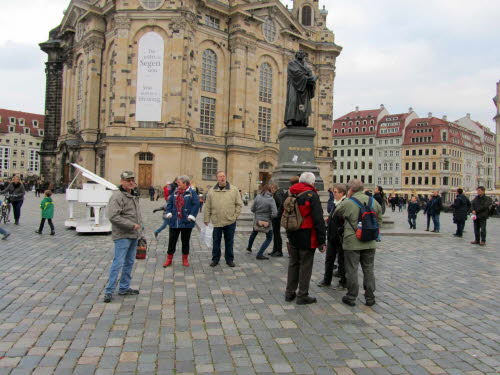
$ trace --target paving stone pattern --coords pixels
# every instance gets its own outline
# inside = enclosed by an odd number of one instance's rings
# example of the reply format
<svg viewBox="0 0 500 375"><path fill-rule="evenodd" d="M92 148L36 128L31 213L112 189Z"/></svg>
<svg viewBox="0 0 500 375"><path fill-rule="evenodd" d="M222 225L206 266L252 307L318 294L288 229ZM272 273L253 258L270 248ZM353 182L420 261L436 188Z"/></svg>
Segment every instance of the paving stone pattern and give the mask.
<svg viewBox="0 0 500 375"><path fill-rule="evenodd" d="M386 237L376 255L377 304L371 308L364 306L362 295L356 307L347 307L340 302L344 290L322 289L313 284L310 293L318 298L318 304L301 306L283 301L288 257L262 261L255 260L256 250L264 238L258 236L252 255L245 251L248 233L237 233L234 269L223 264L214 268L209 267L210 251L202 244L197 230L193 231L191 268L182 267L180 247L174 259L174 266L166 270L162 267L166 254L168 231L161 232L158 242L152 239L152 231L161 224L161 214L151 211L162 203L141 199L150 247L147 259L136 262L132 286L140 288L140 296L114 297L113 303L103 304L102 298L113 254L111 236L78 234L62 227L67 212L63 195L56 195L56 236L34 234L39 220L39 200L30 193L25 201L20 226L6 225L13 235L6 241L0 241L0 366L1 374L235 374L239 375L262 374L498 374L500 370L499 275L498 259L500 219L488 221L488 246L471 246L472 224L468 221L464 240L451 237L451 214L442 214L442 235L435 238L409 237ZM312 282L318 282L322 276L324 256L317 252ZM406 214L393 213L398 226L406 225ZM419 214L418 225L422 227L424 218Z"/></svg>

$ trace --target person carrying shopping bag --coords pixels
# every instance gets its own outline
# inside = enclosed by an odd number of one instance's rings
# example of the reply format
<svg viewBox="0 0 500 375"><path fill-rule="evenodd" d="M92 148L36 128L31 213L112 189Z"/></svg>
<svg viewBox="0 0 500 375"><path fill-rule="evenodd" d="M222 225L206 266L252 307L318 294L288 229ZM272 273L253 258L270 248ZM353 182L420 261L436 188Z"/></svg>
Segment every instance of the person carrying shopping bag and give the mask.
<svg viewBox="0 0 500 375"><path fill-rule="evenodd" d="M251 210L255 215L253 229L248 241L247 251L251 252L253 243L259 232L262 232L266 234L266 238L259 251L257 254L256 259L261 260L265 260L270 259L263 254L271 242L273 237L273 232L272 219L278 216L277 207L271 191L271 187L268 185L264 185L261 190L260 194L258 194L253 203Z"/></svg>

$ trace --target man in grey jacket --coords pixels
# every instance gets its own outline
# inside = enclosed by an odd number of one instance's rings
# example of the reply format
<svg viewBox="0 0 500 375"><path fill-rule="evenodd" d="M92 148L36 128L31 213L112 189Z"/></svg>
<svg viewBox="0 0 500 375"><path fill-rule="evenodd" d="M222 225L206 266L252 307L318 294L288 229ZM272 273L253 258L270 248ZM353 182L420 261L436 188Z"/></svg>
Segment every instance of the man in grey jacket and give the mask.
<svg viewBox="0 0 500 375"><path fill-rule="evenodd" d="M104 302L107 303L111 302L118 279L118 275L121 270L121 274L118 295L135 295L139 294L139 290L130 288L131 276L136 254L138 239L140 238L143 226L139 204L139 197L134 194L134 190L136 186L134 173L130 171L125 171L121 173L121 183L118 191L114 192L108 204L108 216L112 226L112 238L115 244L115 252L113 261L110 270L109 282L105 290Z"/></svg>

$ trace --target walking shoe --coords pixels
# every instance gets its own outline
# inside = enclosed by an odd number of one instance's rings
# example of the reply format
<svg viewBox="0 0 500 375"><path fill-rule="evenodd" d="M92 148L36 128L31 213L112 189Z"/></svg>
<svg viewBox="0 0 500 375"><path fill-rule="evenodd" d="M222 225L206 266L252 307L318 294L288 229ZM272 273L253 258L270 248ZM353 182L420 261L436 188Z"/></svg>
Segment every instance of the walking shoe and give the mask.
<svg viewBox="0 0 500 375"><path fill-rule="evenodd" d="M108 293L106 293L104 297L104 303L108 303L112 301L112 294Z"/></svg>
<svg viewBox="0 0 500 375"><path fill-rule="evenodd" d="M370 307L374 305L375 303L375 299L369 299L371 300L366 300L365 305Z"/></svg>
<svg viewBox="0 0 500 375"><path fill-rule="evenodd" d="M35 233L40 234L42 234L42 232L37 230L36 232L35 230Z"/></svg>
<svg viewBox="0 0 500 375"><path fill-rule="evenodd" d="M259 256L260 255L256 256L256 259L261 260L267 260L270 258L268 257L263 255Z"/></svg>
<svg viewBox="0 0 500 375"><path fill-rule="evenodd" d="M458 237L460 238L463 236L458 234L453 234L454 237Z"/></svg>
<svg viewBox="0 0 500 375"><path fill-rule="evenodd" d="M346 283L346 282L339 281L338 286L336 287L340 288L345 289L347 288Z"/></svg>
<svg viewBox="0 0 500 375"><path fill-rule="evenodd" d="M485 246L486 244L486 242L485 241L481 241L479 245L481 246Z"/></svg>
<svg viewBox="0 0 500 375"><path fill-rule="evenodd" d="M183 254L182 256L183 264L184 267L189 267L188 255L187 254Z"/></svg>
<svg viewBox="0 0 500 375"><path fill-rule="evenodd" d="M315 303L317 302L317 299L314 297L308 296L304 296L302 297L298 297L297 300L297 305L305 305Z"/></svg>
<svg viewBox="0 0 500 375"><path fill-rule="evenodd" d="M343 303L352 307L356 305L356 303L355 302L350 300L347 296L343 296L342 299L342 301Z"/></svg>
<svg viewBox="0 0 500 375"><path fill-rule="evenodd" d="M432 230L430 231L432 232L436 232L436 230L434 229Z"/></svg>
<svg viewBox="0 0 500 375"><path fill-rule="evenodd" d="M173 260L173 254L169 254L168 253L167 258L164 264L163 265L164 269L165 268L171 265Z"/></svg>
<svg viewBox="0 0 500 375"><path fill-rule="evenodd" d="M286 302L290 302L294 300L296 297L296 293L292 293L294 294L285 294L285 300Z"/></svg>
<svg viewBox="0 0 500 375"><path fill-rule="evenodd" d="M137 295L139 294L139 290L130 288L124 291L120 291L119 290L118 295L122 296L129 295Z"/></svg>
<svg viewBox="0 0 500 375"><path fill-rule="evenodd" d="M50 235L55 235L55 231L51 231Z"/></svg>
<svg viewBox="0 0 500 375"><path fill-rule="evenodd" d="M425 230L425 231L429 231L429 228L428 228L426 229Z"/></svg>
<svg viewBox="0 0 500 375"><path fill-rule="evenodd" d="M155 239L158 239L158 233L156 232L154 232L154 235Z"/></svg>
<svg viewBox="0 0 500 375"><path fill-rule="evenodd" d="M230 267L235 267L235 263L232 261L227 262L225 263Z"/></svg>
<svg viewBox="0 0 500 375"><path fill-rule="evenodd" d="M210 264L210 267L214 267L218 265L218 262L214 261L213 260Z"/></svg>
<svg viewBox="0 0 500 375"><path fill-rule="evenodd" d="M252 249L251 248L247 248L246 251L251 252L252 252Z"/></svg>
<svg viewBox="0 0 500 375"><path fill-rule="evenodd" d="M10 235L10 233L6 233L3 237L2 240L6 240Z"/></svg>
<svg viewBox="0 0 500 375"><path fill-rule="evenodd" d="M479 242L477 241L471 241L470 244L479 244Z"/></svg>
<svg viewBox="0 0 500 375"><path fill-rule="evenodd" d="M281 252L277 252L269 254L271 257L283 257L283 253Z"/></svg>
<svg viewBox="0 0 500 375"><path fill-rule="evenodd" d="M317 284L318 287L322 287L331 286L331 283L328 283L324 280L323 280Z"/></svg>
<svg viewBox="0 0 500 375"><path fill-rule="evenodd" d="M339 272L338 270L337 270L333 272L333 277L339 278L340 277Z"/></svg>

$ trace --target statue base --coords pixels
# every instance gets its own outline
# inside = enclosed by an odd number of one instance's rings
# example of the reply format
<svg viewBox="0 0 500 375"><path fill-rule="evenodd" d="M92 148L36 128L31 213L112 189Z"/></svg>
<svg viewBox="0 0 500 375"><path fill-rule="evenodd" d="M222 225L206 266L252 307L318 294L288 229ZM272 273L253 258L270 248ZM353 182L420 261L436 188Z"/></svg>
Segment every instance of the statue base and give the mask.
<svg viewBox="0 0 500 375"><path fill-rule="evenodd" d="M280 145L279 158L278 166L273 173L272 180L275 183L281 188L286 189L290 186L289 181L292 176L297 176L304 172L310 172L314 173L316 177L315 188L319 191L324 190L324 183L320 175L320 171L315 161L314 150L314 137L317 135L313 128L305 127L286 127L280 131L278 137Z"/></svg>

